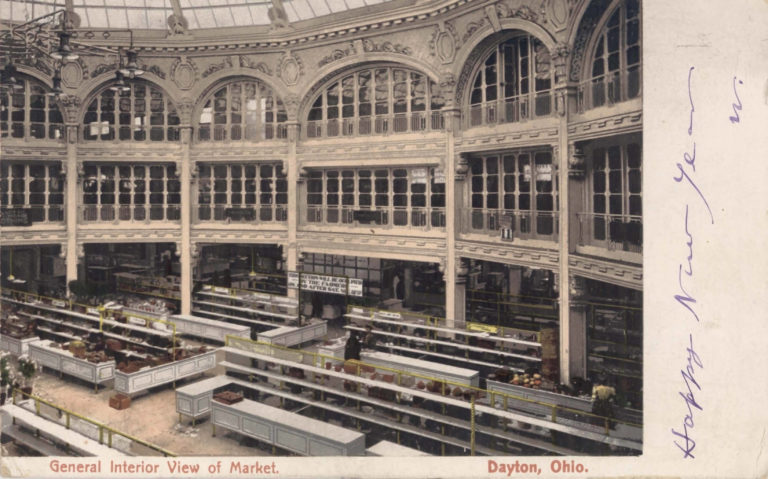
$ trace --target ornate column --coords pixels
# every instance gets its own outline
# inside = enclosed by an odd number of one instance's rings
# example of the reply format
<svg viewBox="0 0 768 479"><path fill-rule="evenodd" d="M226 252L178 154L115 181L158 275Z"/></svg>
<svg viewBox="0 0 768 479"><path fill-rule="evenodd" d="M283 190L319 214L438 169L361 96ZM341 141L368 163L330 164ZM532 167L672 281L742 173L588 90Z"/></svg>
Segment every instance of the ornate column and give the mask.
<svg viewBox="0 0 768 479"><path fill-rule="evenodd" d="M570 108L575 101L575 92L573 86L568 85L566 72L569 49L567 45L560 43L552 50L552 63L555 73L555 110L559 120L559 135L557 143L553 145L553 159L557 168L559 190L559 235L558 240L559 262L558 277L559 305L559 359L560 381L566 384L570 382L571 374L570 367L571 357L575 352L571 350L570 297L569 278L569 257L571 237L570 232L570 213L571 209L568 176L569 157L568 152L568 115Z"/></svg>
<svg viewBox="0 0 768 479"><path fill-rule="evenodd" d="M287 243L284 247L283 253L286 259L284 267L285 271L298 271L299 265L299 250L297 241L298 218L300 213L298 193L299 187L299 167L297 159L297 146L299 135L299 122L295 120L295 111L294 114L294 120L287 123L288 153L283 165L287 171L288 200L287 209L288 213L287 222ZM288 288L287 293L289 297L298 298L298 289Z"/></svg>
<svg viewBox="0 0 768 479"><path fill-rule="evenodd" d="M585 286L583 278L576 276L571 276L569 283L570 308L569 313L570 352L569 363L569 374L571 378L576 377L586 378L587 370L587 305L582 299L585 293Z"/></svg>
<svg viewBox="0 0 768 479"><path fill-rule="evenodd" d="M194 259L191 253L191 210L194 200L191 186L193 169L191 163L190 145L192 134L192 127L187 124L180 128L180 135L181 145L180 160L176 170L179 175L181 190L181 241L176 244L176 253L180 258L180 270L181 278L180 282L181 314L191 314Z"/></svg>
<svg viewBox="0 0 768 479"><path fill-rule="evenodd" d="M59 104L66 121L66 142L67 156L62 169L66 176L65 195L65 215L67 238L66 244L61 247L66 259L66 283L68 288L69 282L78 279L78 262L80 257L77 243L78 201L80 194L82 164L78 166L77 149L79 134L79 123L80 97L68 95L60 97Z"/></svg>
<svg viewBox="0 0 768 479"><path fill-rule="evenodd" d="M442 93L448 101L442 111L446 135L446 154L444 164L446 199L445 207L446 241L446 257L444 270L445 294L446 327L451 328L456 326L457 318L464 318L464 309L463 302L457 311L456 286L456 273L455 240L458 226L455 164L455 142L461 131L460 118L460 111L453 101L453 92L455 81L452 75L448 74L444 76L440 84Z"/></svg>
<svg viewBox="0 0 768 479"><path fill-rule="evenodd" d="M454 328L464 328L466 321L466 286L468 277L469 267L467 261L456 257L455 268L454 299L456 315L454 316L455 322Z"/></svg>

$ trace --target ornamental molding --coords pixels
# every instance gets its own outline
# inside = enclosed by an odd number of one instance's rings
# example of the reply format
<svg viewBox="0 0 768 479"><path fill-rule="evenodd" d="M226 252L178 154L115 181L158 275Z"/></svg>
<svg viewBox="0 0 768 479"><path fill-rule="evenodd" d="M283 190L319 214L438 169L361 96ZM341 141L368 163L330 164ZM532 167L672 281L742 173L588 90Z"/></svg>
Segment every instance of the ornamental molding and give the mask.
<svg viewBox="0 0 768 479"><path fill-rule="evenodd" d="M65 147L61 146L52 147L23 145L16 146L5 143L0 150L0 156L3 161L12 160L37 160L64 161L67 157L67 151Z"/></svg>
<svg viewBox="0 0 768 479"><path fill-rule="evenodd" d="M196 82L199 74L199 70L195 62L189 59L186 56L182 56L174 61L169 70L171 79L180 90L188 90L192 88Z"/></svg>
<svg viewBox="0 0 768 479"><path fill-rule="evenodd" d="M84 78L88 77L89 70L87 65L82 58L78 57L78 59L74 61L69 61L61 67L61 73L62 85L67 88L74 89L79 87Z"/></svg>
<svg viewBox="0 0 768 479"><path fill-rule="evenodd" d="M57 244L66 243L67 239L67 233L65 229L65 225L62 223L61 227L54 232L53 228L45 231L30 231L28 227L24 227L25 231L16 230L12 227L3 227L2 241L4 246L13 246L20 245L27 246L31 244Z"/></svg>
<svg viewBox="0 0 768 479"><path fill-rule="evenodd" d="M269 66L265 62L259 61L247 55L239 55L239 64L241 68L255 70L267 76L272 76L273 73Z"/></svg>
<svg viewBox="0 0 768 479"><path fill-rule="evenodd" d="M518 129L505 131L481 132L476 128L465 130L460 141L457 141L455 148L457 153L469 153L479 151L488 151L502 148L536 146L544 144L551 144L558 141L559 135L559 128L554 126L523 130ZM495 127L495 130L502 129L503 126L514 126L517 124L508 124ZM556 118L553 122L557 122Z"/></svg>
<svg viewBox="0 0 768 479"><path fill-rule="evenodd" d="M575 254L569 255L569 264L571 274L582 276L593 279L634 289L642 290L643 280L643 273L641 264L635 266L592 257L587 257Z"/></svg>
<svg viewBox="0 0 768 479"><path fill-rule="evenodd" d="M385 41L377 43L370 39L363 39L362 42L364 52L369 53L392 53L410 56L413 54L413 50L408 46L397 43L393 43L389 41Z"/></svg>
<svg viewBox="0 0 768 479"><path fill-rule="evenodd" d="M553 269L558 267L559 263L559 253L554 250L544 250L540 248L529 248L507 244L493 243L484 243L462 240L456 240L455 247L456 254L462 257L502 263L541 268Z"/></svg>
<svg viewBox="0 0 768 479"><path fill-rule="evenodd" d="M61 95L58 100L59 107L64 117L65 123L71 124L76 123L80 123L80 110L82 102L80 97L73 95Z"/></svg>
<svg viewBox="0 0 768 479"><path fill-rule="evenodd" d="M166 74L164 70L160 66L156 65L148 65L144 63L139 63L140 68L146 72L152 74L160 79L165 80L166 78Z"/></svg>
<svg viewBox="0 0 768 479"><path fill-rule="evenodd" d="M191 233L191 238L194 243L203 243L207 244L218 243L229 243L233 242L255 244L265 244L284 243L288 241L288 231L262 230L246 229L238 230L236 225L229 224L226 230L216 229L208 229L198 226L193 226Z"/></svg>
<svg viewBox="0 0 768 479"><path fill-rule="evenodd" d="M77 240L79 244L89 243L114 242L128 242L133 243L160 240L170 242L174 242L178 239L181 229L180 225L168 229L168 223L155 221L137 224L130 222L117 222L109 224L109 228L101 229L91 229L89 223L82 223L78 225ZM163 225L163 229L158 228Z"/></svg>
<svg viewBox="0 0 768 479"><path fill-rule="evenodd" d="M360 226L360 233L341 233L321 231L297 231L298 247L304 252L332 250L340 253L344 252L369 256L375 251L380 253L385 252L385 256L396 258L404 256L430 257L435 263L446 257L447 243L444 238L430 238L392 235L386 234L387 230L376 225ZM377 232L371 235L371 229Z"/></svg>
<svg viewBox="0 0 768 479"><path fill-rule="evenodd" d="M304 74L304 68L302 60L295 54L289 50L286 50L280 57L277 64L276 75L288 86L293 86L297 84L299 80Z"/></svg>
<svg viewBox="0 0 768 479"><path fill-rule="evenodd" d="M233 65L231 57L228 56L223 58L220 62L209 64L202 73L200 77L205 78L219 71L227 69L232 69Z"/></svg>
<svg viewBox="0 0 768 479"><path fill-rule="evenodd" d="M439 162L445 155L445 147L444 134L439 140L402 141L395 143L390 142L386 143L378 142L353 143L349 142L326 145L310 145L304 144L297 149L297 154L301 159L312 160L341 160L344 164L353 161L382 159L394 163L402 159L423 158L425 162L432 160Z"/></svg>
<svg viewBox="0 0 768 479"><path fill-rule="evenodd" d="M83 144L79 144L77 154L79 161L99 161L104 162L106 158L109 162L116 161L132 161L165 162L176 161L181 151L181 146L171 146L165 142L162 149L154 145L143 145L139 148L134 148L138 145L126 145L127 141L122 143L112 144L109 146L83 146Z"/></svg>
<svg viewBox="0 0 768 479"><path fill-rule="evenodd" d="M354 42L349 41L345 46L341 46L332 50L329 54L323 57L318 63L318 69L326 65L343 59L349 56L357 55L358 52Z"/></svg>
<svg viewBox="0 0 768 479"><path fill-rule="evenodd" d="M632 109L634 110L624 112L610 116L604 116L599 118L576 122L569 124L568 129L569 140L585 140L609 135L635 132L642 130L642 110ZM618 108L615 104L614 106L608 108Z"/></svg>
<svg viewBox="0 0 768 479"><path fill-rule="evenodd" d="M119 64L117 60L113 61L115 62L109 63L101 63L96 66L90 74L90 78L95 78L106 73L112 72L113 73L119 68Z"/></svg>
<svg viewBox="0 0 768 479"><path fill-rule="evenodd" d="M203 145L199 144L193 146L189 154L192 160L204 162L245 161L268 161L272 162L277 161L282 161L288 154L288 150L287 145L278 147L274 145L264 146L245 146L239 147L231 143L217 142L207 142ZM222 148L221 145L226 145L226 148Z"/></svg>
<svg viewBox="0 0 768 479"><path fill-rule="evenodd" d="M430 55L439 59L442 64L449 64L453 62L456 52L461 45L459 35L453 23L448 21L444 22L442 21L435 25L429 44Z"/></svg>
<svg viewBox="0 0 768 479"><path fill-rule="evenodd" d="M611 0L592 0L582 18L578 28L576 38L573 45L570 66L570 80L576 82L581 81L583 63L587 55L586 48L597 24L611 2Z"/></svg>

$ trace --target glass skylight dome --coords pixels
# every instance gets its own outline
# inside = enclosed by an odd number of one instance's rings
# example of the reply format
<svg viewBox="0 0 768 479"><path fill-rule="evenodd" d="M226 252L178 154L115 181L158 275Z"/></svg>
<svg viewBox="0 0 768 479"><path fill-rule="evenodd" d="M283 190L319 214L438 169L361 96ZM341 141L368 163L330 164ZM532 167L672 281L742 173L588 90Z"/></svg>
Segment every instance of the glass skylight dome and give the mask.
<svg viewBox="0 0 768 479"><path fill-rule="evenodd" d="M173 14L172 0L73 0L74 11L81 17L81 28L167 29L167 18ZM190 29L199 29L223 27L264 25L271 24L267 13L272 4L271 0L178 0L183 15L188 22ZM354 9L384 3L390 0L282 0L289 22L296 22ZM65 8L65 0L1 0L0 5L0 20L15 23L22 23L59 9Z"/></svg>

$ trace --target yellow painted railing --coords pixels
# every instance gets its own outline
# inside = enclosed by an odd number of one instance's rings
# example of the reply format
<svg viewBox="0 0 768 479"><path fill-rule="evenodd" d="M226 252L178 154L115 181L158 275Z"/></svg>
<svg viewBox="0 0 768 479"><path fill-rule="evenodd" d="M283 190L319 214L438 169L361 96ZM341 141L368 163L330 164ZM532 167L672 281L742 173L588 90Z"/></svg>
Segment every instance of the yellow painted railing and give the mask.
<svg viewBox="0 0 768 479"><path fill-rule="evenodd" d="M40 405L43 404L56 410L60 414L65 417L65 427L70 430L71 424L71 418L74 417L98 427L99 434L98 443L105 444L109 447L113 447L113 436L117 436L122 437L157 452L166 457L175 457L176 454L161 447L117 430L109 426L72 411L66 409L42 398L24 392L19 389L13 389L12 393L13 403L17 405L17 396L21 395L21 400L28 399L33 401L35 406L35 414L42 417L40 410Z"/></svg>
<svg viewBox="0 0 768 479"><path fill-rule="evenodd" d="M372 368L377 371L384 371L395 375L398 385L403 384L403 378L410 377L441 384L441 395L447 395L452 387L457 388L464 392L469 392L472 397L488 396L490 404L495 406L497 401L501 401L503 410L511 410L515 402L544 407L551 411L550 420L556 423L559 416L564 412L568 412L593 422L598 422L606 426L606 434L608 434L610 422L619 423L635 427L642 427L642 424L633 423L555 404L523 397L501 392L496 392L443 379L433 377L413 372L375 365L355 360L348 360L315 352L291 348L227 334L224 345L247 351L273 356L276 350L291 355L279 357L288 361L291 356L297 364L310 365L321 368L325 366L326 361L356 365L355 376L361 376ZM311 358L311 362L307 362L304 358Z"/></svg>

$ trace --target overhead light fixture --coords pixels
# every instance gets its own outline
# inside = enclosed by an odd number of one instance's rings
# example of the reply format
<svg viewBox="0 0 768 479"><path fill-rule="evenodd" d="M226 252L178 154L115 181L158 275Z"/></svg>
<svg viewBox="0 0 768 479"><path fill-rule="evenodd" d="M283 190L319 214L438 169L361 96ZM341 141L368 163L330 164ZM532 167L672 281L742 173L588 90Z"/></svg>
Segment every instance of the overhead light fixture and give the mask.
<svg viewBox="0 0 768 479"><path fill-rule="evenodd" d="M14 90L19 90L24 89L24 84L19 80L18 75L18 71L13 63L8 62L4 68L1 74L0 83L5 86Z"/></svg>
<svg viewBox="0 0 768 479"><path fill-rule="evenodd" d="M68 31L63 31L58 33L59 37L59 46L57 50L51 53L51 57L60 61L65 62L78 59L79 55L73 51L70 42L71 35Z"/></svg>
<svg viewBox="0 0 768 479"><path fill-rule="evenodd" d="M137 60L138 54L136 50L130 49L126 52L127 57L126 64L119 71L126 77L132 79L143 74L145 72L139 68Z"/></svg>
<svg viewBox="0 0 768 479"><path fill-rule="evenodd" d="M116 80L114 84L109 87L110 90L120 93L130 91L130 87L126 83L124 74L121 69L116 72L115 78Z"/></svg>
<svg viewBox="0 0 768 479"><path fill-rule="evenodd" d="M60 74L60 72L57 68L52 79L53 85L51 91L47 92L46 95L52 97L57 97L64 94L62 87L62 80Z"/></svg>

